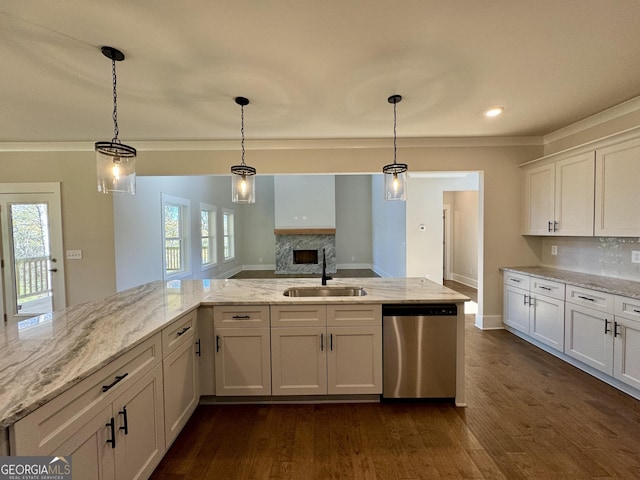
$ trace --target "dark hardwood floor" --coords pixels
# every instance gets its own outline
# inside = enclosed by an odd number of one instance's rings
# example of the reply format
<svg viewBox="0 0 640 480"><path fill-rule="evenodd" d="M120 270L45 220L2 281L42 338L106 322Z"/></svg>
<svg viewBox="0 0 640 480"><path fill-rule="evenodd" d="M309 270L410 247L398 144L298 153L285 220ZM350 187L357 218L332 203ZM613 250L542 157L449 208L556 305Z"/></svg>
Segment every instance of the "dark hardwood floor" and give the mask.
<svg viewBox="0 0 640 480"><path fill-rule="evenodd" d="M586 374L505 331L481 331L472 326L472 317L467 315L466 366L467 408L456 408L451 402L421 402L362 404L200 406L152 476L153 480L236 479L466 479L640 479L640 402Z"/></svg>

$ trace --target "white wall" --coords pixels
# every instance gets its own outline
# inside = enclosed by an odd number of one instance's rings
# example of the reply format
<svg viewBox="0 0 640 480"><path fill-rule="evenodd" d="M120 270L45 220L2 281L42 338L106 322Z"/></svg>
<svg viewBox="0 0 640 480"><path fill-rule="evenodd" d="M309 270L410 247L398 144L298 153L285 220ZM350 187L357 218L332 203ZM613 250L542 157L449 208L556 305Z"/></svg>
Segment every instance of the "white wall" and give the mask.
<svg viewBox="0 0 640 480"><path fill-rule="evenodd" d="M478 282L478 242L479 214L478 191L458 191L453 193L452 214L452 246L453 252L452 279L461 283L477 288Z"/></svg>
<svg viewBox="0 0 640 480"><path fill-rule="evenodd" d="M437 283L442 283L443 265L443 192L449 191L478 189L478 173L449 178L438 176L411 176L409 180L406 211L407 218L406 229L406 275L410 277L425 277ZM425 226L425 230L420 230L421 225Z"/></svg>
<svg viewBox="0 0 640 480"><path fill-rule="evenodd" d="M114 196L114 225L116 264L116 287L119 291L163 278L163 264L161 193L164 193L190 200L190 227L191 233L189 278L210 278L224 276L226 272L235 271L242 262L238 239L242 238L243 227L241 210L231 202L231 183L228 177L220 176L201 176L197 177L138 177L136 196ZM217 206L217 248L218 266L201 270L200 219L200 202ZM236 260L229 262L223 262L222 249L222 207L235 211Z"/></svg>
<svg viewBox="0 0 640 480"><path fill-rule="evenodd" d="M275 225L277 229L324 228L336 228L335 200L335 177L331 175L280 175L275 177Z"/></svg>
<svg viewBox="0 0 640 480"><path fill-rule="evenodd" d="M406 263L409 253L406 248L407 208L407 202L397 201L385 201L384 196L384 180L382 174L371 175L372 252L373 262L372 269L378 274L384 277L407 277Z"/></svg>

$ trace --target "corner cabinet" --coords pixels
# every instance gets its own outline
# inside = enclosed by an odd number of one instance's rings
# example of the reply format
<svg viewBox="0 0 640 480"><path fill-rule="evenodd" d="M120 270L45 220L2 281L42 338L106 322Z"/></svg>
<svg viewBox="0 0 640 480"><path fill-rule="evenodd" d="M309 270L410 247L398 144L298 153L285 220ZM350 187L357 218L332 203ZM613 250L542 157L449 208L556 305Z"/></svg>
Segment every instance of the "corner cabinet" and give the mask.
<svg viewBox="0 0 640 480"><path fill-rule="evenodd" d="M640 195L638 195L638 184L637 180L640 176L640 138L597 150L596 165L595 214L595 236L608 237L636 237L640 236Z"/></svg>
<svg viewBox="0 0 640 480"><path fill-rule="evenodd" d="M522 234L529 235L594 236L594 217L593 213L595 174L595 153L591 151L558 160L556 162L525 169L523 173L523 217Z"/></svg>
<svg viewBox="0 0 640 480"><path fill-rule="evenodd" d="M271 395L271 366L269 305L239 305L237 306L215 306L213 310L214 314L215 354L215 370L216 396Z"/></svg>

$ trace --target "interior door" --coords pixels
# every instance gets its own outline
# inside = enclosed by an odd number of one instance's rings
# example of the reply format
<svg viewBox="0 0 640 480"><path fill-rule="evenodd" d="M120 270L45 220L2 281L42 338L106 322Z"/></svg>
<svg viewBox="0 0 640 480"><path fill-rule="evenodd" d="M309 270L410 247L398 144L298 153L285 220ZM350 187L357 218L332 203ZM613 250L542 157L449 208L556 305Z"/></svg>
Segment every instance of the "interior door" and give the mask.
<svg viewBox="0 0 640 480"><path fill-rule="evenodd" d="M65 307L64 268L62 241L60 197L59 184L0 184L0 237L2 261L2 307L5 321L14 321L52 312Z"/></svg>

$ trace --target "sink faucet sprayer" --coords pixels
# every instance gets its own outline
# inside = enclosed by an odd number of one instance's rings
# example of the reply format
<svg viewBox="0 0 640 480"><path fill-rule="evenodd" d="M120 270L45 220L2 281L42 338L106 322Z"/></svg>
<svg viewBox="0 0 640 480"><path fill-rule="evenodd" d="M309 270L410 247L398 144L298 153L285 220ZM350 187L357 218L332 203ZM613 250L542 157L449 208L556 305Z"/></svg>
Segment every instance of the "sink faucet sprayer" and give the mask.
<svg viewBox="0 0 640 480"><path fill-rule="evenodd" d="M323 253L322 274L321 284L324 286L327 285L327 280L331 280L332 278L333 277L327 275L326 272L326 257L325 250L323 247L322 253Z"/></svg>

